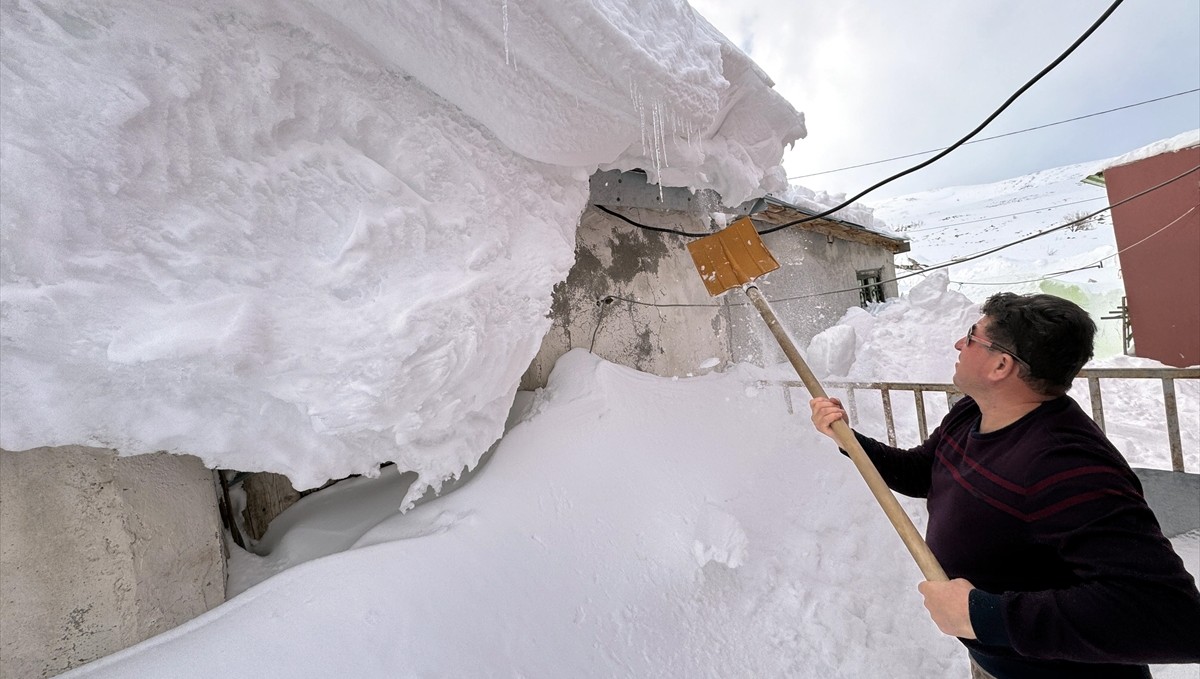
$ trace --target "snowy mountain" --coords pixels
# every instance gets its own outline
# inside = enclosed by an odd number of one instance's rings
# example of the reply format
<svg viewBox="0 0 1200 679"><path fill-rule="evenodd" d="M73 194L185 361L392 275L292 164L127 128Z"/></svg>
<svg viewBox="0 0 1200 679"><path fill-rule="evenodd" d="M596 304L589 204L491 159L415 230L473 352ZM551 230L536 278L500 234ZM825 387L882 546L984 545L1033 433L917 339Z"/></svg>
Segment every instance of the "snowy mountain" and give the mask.
<svg viewBox="0 0 1200 679"><path fill-rule="evenodd" d="M1016 242L1105 209L1108 205L1105 188L1082 180L1112 164L1110 159L1050 169L990 184L952 187L902 196L875 203L875 215L911 240L911 251L897 256L898 276L981 253L1012 243L1016 244L999 252L949 267L951 287L979 303L995 292L1044 292L1072 299L1090 312L1100 328L1097 357L1121 354L1120 321L1099 321L1119 306L1123 291L1110 215L1104 211L1082 222L1024 242ZM919 275L900 280L900 291L909 290L924 277Z"/></svg>

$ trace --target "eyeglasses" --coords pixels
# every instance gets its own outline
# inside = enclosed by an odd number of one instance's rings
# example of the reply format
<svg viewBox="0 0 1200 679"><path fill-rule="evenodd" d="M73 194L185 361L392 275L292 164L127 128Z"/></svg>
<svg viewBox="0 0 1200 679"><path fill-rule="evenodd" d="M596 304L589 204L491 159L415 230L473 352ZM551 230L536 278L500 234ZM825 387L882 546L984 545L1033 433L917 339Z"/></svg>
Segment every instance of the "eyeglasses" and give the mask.
<svg viewBox="0 0 1200 679"><path fill-rule="evenodd" d="M965 346L970 346L971 342L976 342L991 350L1002 352L1008 355L1031 371L1032 369L1029 363L1019 357L1011 350L979 336L975 335L977 324L973 324L968 331L965 337Z"/></svg>

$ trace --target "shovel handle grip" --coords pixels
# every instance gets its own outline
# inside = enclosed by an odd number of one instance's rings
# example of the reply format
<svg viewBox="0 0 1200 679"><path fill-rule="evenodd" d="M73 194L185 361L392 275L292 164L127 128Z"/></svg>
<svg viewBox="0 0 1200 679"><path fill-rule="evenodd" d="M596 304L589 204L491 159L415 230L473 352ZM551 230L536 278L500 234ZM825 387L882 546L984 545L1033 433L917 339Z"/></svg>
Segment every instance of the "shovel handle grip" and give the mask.
<svg viewBox="0 0 1200 679"><path fill-rule="evenodd" d="M928 581L947 581L947 576L934 555L873 464L850 428L843 420L837 420L832 427L837 443L847 453L925 577ZM780 322L766 299L755 285L748 284L743 288L753 304L760 313L809 392L815 398L827 398L827 394L800 354L794 342Z"/></svg>

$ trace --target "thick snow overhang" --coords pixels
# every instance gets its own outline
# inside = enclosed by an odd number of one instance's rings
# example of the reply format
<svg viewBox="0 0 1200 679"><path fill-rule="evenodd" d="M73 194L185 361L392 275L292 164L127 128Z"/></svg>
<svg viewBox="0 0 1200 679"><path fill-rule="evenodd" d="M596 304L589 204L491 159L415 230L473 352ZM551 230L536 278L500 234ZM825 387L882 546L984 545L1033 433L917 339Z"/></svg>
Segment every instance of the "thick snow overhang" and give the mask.
<svg viewBox="0 0 1200 679"><path fill-rule="evenodd" d="M713 191L734 206L785 185L782 151L805 133L803 118L749 59L687 5L673 0L530 0L484 12L471 0L371 3L240 3L182 0L157 13L117 0L95 0L63 11L52 4L2 5L0 189L0 296L5 320L0 345L0 446L11 450L74 444L113 448L126 455L163 450L195 454L211 467L285 473L299 489L351 474L373 474L388 460L421 476L411 496L473 465L500 434L517 386L546 329L552 289L571 269L576 228L594 171L645 169L655 184Z"/></svg>

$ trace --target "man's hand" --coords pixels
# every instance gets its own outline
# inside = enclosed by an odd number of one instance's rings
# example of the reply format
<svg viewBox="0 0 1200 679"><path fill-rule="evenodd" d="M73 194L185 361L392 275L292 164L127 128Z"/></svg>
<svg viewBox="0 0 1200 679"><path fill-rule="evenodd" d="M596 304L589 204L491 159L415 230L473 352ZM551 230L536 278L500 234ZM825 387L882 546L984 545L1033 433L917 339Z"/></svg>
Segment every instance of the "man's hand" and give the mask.
<svg viewBox="0 0 1200 679"><path fill-rule="evenodd" d="M811 419L817 431L837 441L832 428L833 423L839 419L849 424L849 419L839 399L823 398L815 398L810 400L810 406L812 413Z"/></svg>
<svg viewBox="0 0 1200 679"><path fill-rule="evenodd" d="M917 586L924 599L924 604L934 622L943 633L965 639L975 639L976 635L971 624L969 610L969 593L975 588L970 581L959 578L944 582L923 581Z"/></svg>

